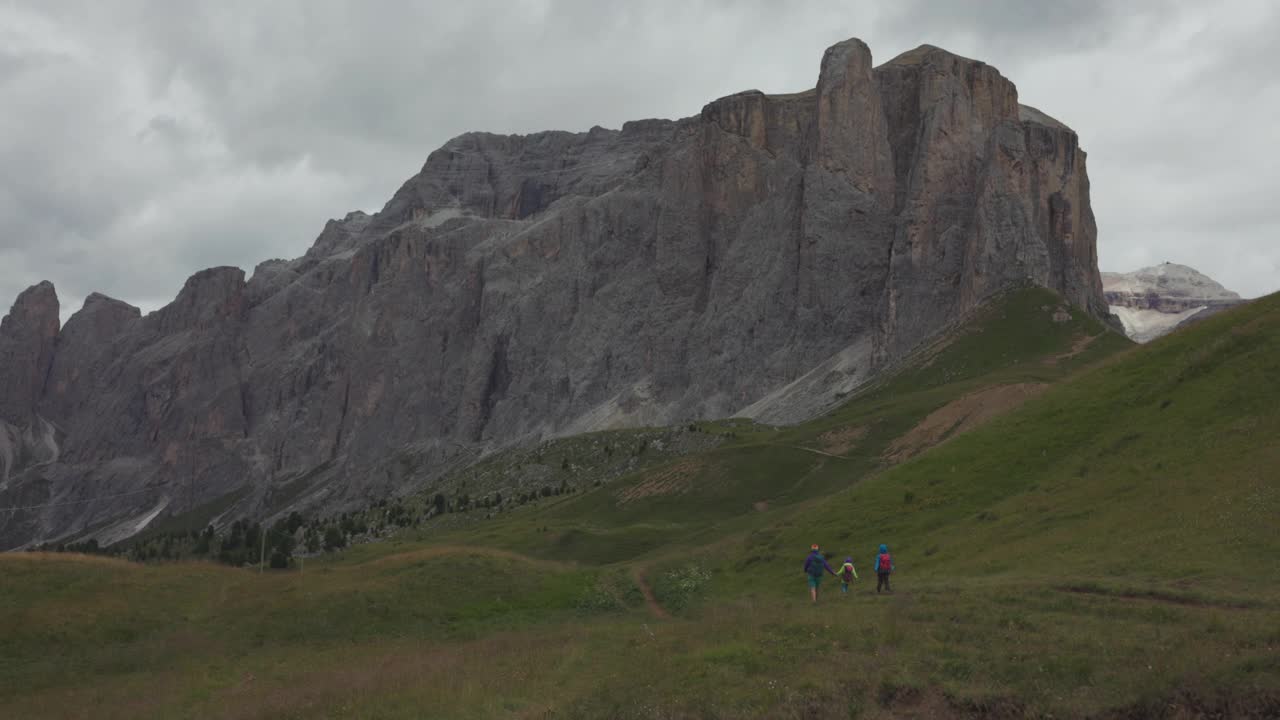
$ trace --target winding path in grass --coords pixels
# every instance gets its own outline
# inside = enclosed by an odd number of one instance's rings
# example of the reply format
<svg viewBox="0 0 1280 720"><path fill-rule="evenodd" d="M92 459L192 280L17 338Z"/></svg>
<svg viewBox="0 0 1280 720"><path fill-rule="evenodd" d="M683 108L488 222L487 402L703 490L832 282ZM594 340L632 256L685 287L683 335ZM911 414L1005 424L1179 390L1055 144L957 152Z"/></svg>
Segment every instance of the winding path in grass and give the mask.
<svg viewBox="0 0 1280 720"><path fill-rule="evenodd" d="M814 448L801 445L794 445L790 444L766 442L765 444L770 446L797 450L821 456L838 459L847 460L852 459L847 456L834 454Z"/></svg>
<svg viewBox="0 0 1280 720"><path fill-rule="evenodd" d="M495 548L478 546L438 545L391 555L371 560L370 565L381 565L410 562L417 560L458 555L480 555L562 569L572 567L567 563L532 557L511 551ZM644 568L635 565L632 570L632 577L642 594L647 608L651 615L658 619L667 619L671 616L659 603L644 573Z"/></svg>
<svg viewBox="0 0 1280 720"><path fill-rule="evenodd" d="M564 569L572 566L567 563L534 557L502 549L482 546L436 545L377 558L369 561L368 565L382 565L455 555L481 555L537 565Z"/></svg>
<svg viewBox="0 0 1280 720"><path fill-rule="evenodd" d="M633 579L639 588L644 598L646 606L651 614L658 619L665 619L670 617L669 613L661 606L646 579L643 568L637 566L632 569Z"/></svg>
<svg viewBox="0 0 1280 720"><path fill-rule="evenodd" d="M797 445L793 445L789 446L784 446L826 457L849 460L847 456L835 454L813 448Z"/></svg>

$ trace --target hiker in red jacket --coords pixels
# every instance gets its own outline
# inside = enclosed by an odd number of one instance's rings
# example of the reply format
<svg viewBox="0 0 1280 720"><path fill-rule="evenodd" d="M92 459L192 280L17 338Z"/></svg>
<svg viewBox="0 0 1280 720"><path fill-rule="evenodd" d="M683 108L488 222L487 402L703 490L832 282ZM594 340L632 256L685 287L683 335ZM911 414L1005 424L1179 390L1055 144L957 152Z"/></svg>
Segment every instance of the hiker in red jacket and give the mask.
<svg viewBox="0 0 1280 720"><path fill-rule="evenodd" d="M890 575L893 571L894 567L891 555L886 544L881 544L877 555L874 562L873 568L877 575L878 580L877 587L877 593L880 593L882 589L888 592L892 593L890 586Z"/></svg>

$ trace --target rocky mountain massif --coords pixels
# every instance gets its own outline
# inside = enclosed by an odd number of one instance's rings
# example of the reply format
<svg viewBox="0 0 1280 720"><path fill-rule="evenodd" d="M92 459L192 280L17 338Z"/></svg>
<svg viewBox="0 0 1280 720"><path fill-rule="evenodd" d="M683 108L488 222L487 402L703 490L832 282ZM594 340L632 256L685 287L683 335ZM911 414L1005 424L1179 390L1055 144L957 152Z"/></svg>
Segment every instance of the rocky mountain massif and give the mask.
<svg viewBox="0 0 1280 720"><path fill-rule="evenodd" d="M249 279L237 268L214 268L192 275L172 304L146 316L117 300L95 295L59 329L55 289L40 283L20 296L0 330L0 514L0 549L70 537L118 541L169 515L194 525L285 511L340 508L423 481L497 446L596 429L738 415L785 423L817 413L1002 289L1029 281L1055 290L1074 303L1105 316L1084 152L1069 127L1019 102L1016 87L991 66L926 45L876 67L864 43L850 39L825 51L815 89L785 96L748 91L710 102L696 118L628 122L619 130L501 136L473 132L450 141L374 216L356 212L328 224L303 258L262 262Z"/></svg>
<svg viewBox="0 0 1280 720"><path fill-rule="evenodd" d="M1167 334L1187 322L1202 320L1223 310L1246 302L1236 293L1228 290L1214 280L1187 266L1167 262L1157 266L1145 268L1129 273L1101 273L1105 296L1112 313L1119 317L1128 336L1137 342L1145 343Z"/></svg>

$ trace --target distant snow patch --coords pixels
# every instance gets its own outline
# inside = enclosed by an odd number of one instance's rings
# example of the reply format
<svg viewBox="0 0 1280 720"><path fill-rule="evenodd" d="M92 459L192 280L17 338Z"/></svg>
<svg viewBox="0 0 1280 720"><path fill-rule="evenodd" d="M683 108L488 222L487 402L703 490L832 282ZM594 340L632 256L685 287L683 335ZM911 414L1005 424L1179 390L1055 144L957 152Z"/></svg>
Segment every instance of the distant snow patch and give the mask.
<svg viewBox="0 0 1280 720"><path fill-rule="evenodd" d="M1145 343L1166 334L1189 318L1204 310L1205 305L1177 313L1167 313L1149 309L1137 309L1121 306L1110 306L1110 311L1120 318L1126 333L1134 342Z"/></svg>

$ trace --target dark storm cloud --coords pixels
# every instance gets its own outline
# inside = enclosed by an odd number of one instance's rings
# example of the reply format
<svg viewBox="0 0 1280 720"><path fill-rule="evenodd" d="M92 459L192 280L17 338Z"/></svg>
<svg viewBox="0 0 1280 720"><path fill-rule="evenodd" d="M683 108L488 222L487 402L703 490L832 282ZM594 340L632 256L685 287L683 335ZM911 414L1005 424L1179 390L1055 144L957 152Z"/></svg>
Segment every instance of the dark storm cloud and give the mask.
<svg viewBox="0 0 1280 720"><path fill-rule="evenodd" d="M688 116L715 97L750 88L779 93L812 87L823 48L850 35L866 39L879 62L926 41L989 62L1018 83L1023 100L1073 125L1089 153L1103 264L1120 270L1169 258L1195 265L1248 295L1276 289L1280 253L1273 242L1278 216L1268 206L1280 182L1260 148L1275 146L1276 86L1268 67L1277 14L1270 3L1088 2L825 2L805 3L680 1L364 2L281 0L274 2L31 2L0 4L0 90L7 107L0 123L0 306L39 279L52 279L69 310L94 289L153 309L172 297L187 275L210 264L234 264L250 269L261 259L300 255L327 219L355 208L376 210L436 146L465 131L523 132L619 125L631 118Z"/></svg>

